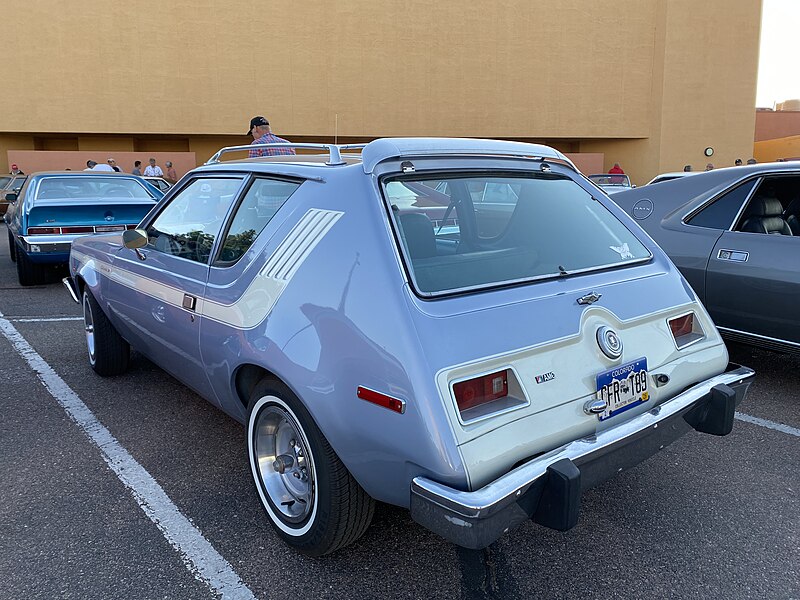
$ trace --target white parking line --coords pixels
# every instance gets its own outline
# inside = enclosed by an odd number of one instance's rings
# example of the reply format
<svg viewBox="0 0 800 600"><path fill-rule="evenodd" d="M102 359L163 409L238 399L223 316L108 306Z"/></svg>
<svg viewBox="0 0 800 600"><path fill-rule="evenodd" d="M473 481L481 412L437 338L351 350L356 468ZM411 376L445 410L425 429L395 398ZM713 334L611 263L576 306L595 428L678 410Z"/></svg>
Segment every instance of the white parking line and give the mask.
<svg viewBox="0 0 800 600"><path fill-rule="evenodd" d="M13 322L49 322L72 321L82 321L84 317L73 317L51 318L38 318L16 317L8 317L7 320Z"/></svg>
<svg viewBox="0 0 800 600"><path fill-rule="evenodd" d="M36 373L48 391L98 448L109 467L132 493L137 503L170 543L179 553L185 565L195 577L224 599L251 599L255 598L230 565L214 548L196 527L179 510L156 481L130 454L98 420L78 396L31 346L6 318L0 312L0 330L22 357Z"/></svg>
<svg viewBox="0 0 800 600"><path fill-rule="evenodd" d="M736 412L734 417L739 420L771 429L791 435L796 437L800 437L800 429L783 424L752 416L747 414Z"/></svg>

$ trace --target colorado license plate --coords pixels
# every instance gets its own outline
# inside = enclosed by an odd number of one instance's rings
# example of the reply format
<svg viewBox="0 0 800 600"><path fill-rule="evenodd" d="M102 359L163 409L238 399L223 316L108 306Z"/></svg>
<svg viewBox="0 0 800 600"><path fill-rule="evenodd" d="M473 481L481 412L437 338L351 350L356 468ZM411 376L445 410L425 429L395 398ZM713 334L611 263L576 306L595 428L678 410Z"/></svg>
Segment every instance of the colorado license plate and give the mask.
<svg viewBox="0 0 800 600"><path fill-rule="evenodd" d="M615 368L597 375L596 379L597 387L596 397L607 402L607 409L598 415L600 420L605 420L648 400L649 394L647 372L647 361L645 357L635 361Z"/></svg>

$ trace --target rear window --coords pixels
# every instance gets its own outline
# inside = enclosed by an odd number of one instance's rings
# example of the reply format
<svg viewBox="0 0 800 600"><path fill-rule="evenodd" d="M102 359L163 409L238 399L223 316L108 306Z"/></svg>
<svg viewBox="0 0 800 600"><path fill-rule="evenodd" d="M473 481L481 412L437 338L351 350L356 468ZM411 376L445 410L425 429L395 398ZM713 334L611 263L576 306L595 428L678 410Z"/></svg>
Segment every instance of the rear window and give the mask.
<svg viewBox="0 0 800 600"><path fill-rule="evenodd" d="M136 179L111 176L71 176L69 177L47 177L40 180L36 196L37 200L60 200L67 199L88 200L101 199L112 202L116 199L123 201L134 199L146 200L153 199L153 195Z"/></svg>
<svg viewBox="0 0 800 600"><path fill-rule="evenodd" d="M442 177L401 176L384 181L384 191L390 205L405 259L419 293L427 296L567 275L644 260L652 255L627 228L585 190L569 178L553 174L505 175L481 175Z"/></svg>

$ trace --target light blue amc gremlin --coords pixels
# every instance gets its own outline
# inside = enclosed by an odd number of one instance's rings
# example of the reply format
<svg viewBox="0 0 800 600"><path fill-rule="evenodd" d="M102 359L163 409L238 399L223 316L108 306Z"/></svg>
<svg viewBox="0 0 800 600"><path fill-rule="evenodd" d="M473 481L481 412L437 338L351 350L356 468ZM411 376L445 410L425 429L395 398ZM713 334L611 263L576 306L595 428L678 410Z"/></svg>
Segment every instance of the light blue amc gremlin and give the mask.
<svg viewBox="0 0 800 600"><path fill-rule="evenodd" d="M585 179L565 156L550 147L512 142L462 139L379 139L362 147L291 143L318 153L221 162L220 156L243 148L226 148L181 180L133 231L79 238L73 242L67 287L83 305L90 364L99 375L117 375L127 370L130 345L247 427L247 451L258 496L280 537L311 556L329 553L357 540L370 525L375 500L409 508L414 520L459 545L480 549L526 519L563 531L577 524L582 490L644 460L691 428L720 436L731 431L735 408L745 394L754 372L732 363L712 321L676 268L635 222Z"/></svg>

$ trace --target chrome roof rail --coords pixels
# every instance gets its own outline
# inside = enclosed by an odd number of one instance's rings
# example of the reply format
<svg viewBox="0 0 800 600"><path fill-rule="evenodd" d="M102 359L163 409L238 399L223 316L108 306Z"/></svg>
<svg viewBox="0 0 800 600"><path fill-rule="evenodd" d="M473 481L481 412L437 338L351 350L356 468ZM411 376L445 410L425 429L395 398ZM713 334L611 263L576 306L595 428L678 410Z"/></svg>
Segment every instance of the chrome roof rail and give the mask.
<svg viewBox="0 0 800 600"><path fill-rule="evenodd" d="M217 152L205 163L206 165L219 163L222 155L233 152L267 148L294 149L310 149L327 151L329 154L329 159L326 164L331 166L347 164L341 157L341 151L360 149L364 148L366 144L347 144L343 145L319 143L270 143L268 144L246 145L226 147L222 148Z"/></svg>

